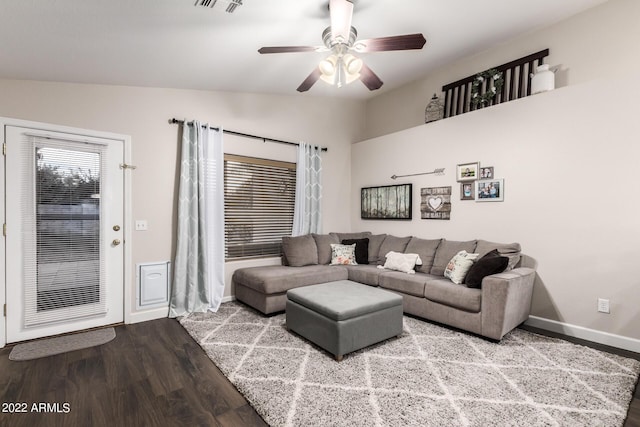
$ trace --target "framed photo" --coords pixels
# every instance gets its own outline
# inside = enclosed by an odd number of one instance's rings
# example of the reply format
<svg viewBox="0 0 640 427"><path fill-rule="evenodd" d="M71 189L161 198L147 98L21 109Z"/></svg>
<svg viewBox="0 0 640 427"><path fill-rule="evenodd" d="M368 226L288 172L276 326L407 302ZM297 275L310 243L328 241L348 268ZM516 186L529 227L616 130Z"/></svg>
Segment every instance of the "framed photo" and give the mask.
<svg viewBox="0 0 640 427"><path fill-rule="evenodd" d="M375 219L408 220L412 220L412 184L404 184L400 185L395 185L361 188L361 219Z"/></svg>
<svg viewBox="0 0 640 427"><path fill-rule="evenodd" d="M478 179L479 173L479 162L473 163L466 163L457 165L457 172L456 176L458 182L473 181Z"/></svg>
<svg viewBox="0 0 640 427"><path fill-rule="evenodd" d="M476 193L477 195L476 200L478 202L498 202L504 200L504 179L490 179L486 180L480 180L476 182Z"/></svg>
<svg viewBox="0 0 640 427"><path fill-rule="evenodd" d="M493 179L494 177L494 167L480 167L479 172L479 179L483 180L484 179Z"/></svg>
<svg viewBox="0 0 640 427"><path fill-rule="evenodd" d="M468 182L464 183L460 183L460 200L475 200L475 182Z"/></svg>

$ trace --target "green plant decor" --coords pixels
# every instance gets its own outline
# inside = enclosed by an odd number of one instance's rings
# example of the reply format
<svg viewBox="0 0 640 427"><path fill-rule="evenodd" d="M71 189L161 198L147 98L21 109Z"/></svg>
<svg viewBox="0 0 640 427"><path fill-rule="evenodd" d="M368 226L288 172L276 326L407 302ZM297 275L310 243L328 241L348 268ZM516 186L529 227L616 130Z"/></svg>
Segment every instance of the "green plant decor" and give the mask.
<svg viewBox="0 0 640 427"><path fill-rule="evenodd" d="M474 107L480 107L481 108L487 105L490 101L494 99L497 93L502 90L504 83L503 73L498 71L495 69L489 69L476 75L472 84L471 98L471 102ZM486 80L486 88L484 93L480 93L483 87Z"/></svg>

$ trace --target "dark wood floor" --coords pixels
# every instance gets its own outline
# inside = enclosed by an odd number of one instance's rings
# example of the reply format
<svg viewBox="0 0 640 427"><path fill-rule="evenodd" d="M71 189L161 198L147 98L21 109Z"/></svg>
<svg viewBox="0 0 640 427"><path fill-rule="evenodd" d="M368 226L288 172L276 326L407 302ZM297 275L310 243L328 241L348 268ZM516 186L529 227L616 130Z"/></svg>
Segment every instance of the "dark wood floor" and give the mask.
<svg viewBox="0 0 640 427"><path fill-rule="evenodd" d="M263 420L228 381L201 349L175 320L162 319L133 325L118 326L116 339L102 346L26 362L8 361L10 347L0 350L0 388L3 404L24 402L28 404L28 413L0 413L0 426L20 427L59 426L69 427L112 426L134 427L143 426L265 426ZM640 390L638 386L624 427L640 427ZM69 413L31 413L32 405L40 402L59 405L60 410L64 410L64 403L70 404ZM569 340L640 360L640 354L613 349L580 340ZM531 328L525 328L546 335L558 335Z"/></svg>
<svg viewBox="0 0 640 427"><path fill-rule="evenodd" d="M27 362L15 362L8 359L11 348L0 349L0 391L2 403L24 402L28 404L28 413L0 413L0 426L48 426L80 427L103 426L131 427L172 426L266 426L264 422L243 397L210 360L204 352L175 320L161 319L140 324L117 326L115 340L101 346ZM32 403L51 403L70 404L69 413L31 413Z"/></svg>

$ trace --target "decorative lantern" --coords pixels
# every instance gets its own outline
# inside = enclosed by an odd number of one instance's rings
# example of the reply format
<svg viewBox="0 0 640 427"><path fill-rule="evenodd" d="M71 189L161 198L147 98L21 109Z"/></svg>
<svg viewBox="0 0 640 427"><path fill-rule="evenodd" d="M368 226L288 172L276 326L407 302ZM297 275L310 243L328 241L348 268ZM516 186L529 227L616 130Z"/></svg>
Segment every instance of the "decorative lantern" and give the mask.
<svg viewBox="0 0 640 427"><path fill-rule="evenodd" d="M442 102L441 102L436 94L434 94L427 106L425 112L425 123L436 121L442 119L444 116L444 106Z"/></svg>

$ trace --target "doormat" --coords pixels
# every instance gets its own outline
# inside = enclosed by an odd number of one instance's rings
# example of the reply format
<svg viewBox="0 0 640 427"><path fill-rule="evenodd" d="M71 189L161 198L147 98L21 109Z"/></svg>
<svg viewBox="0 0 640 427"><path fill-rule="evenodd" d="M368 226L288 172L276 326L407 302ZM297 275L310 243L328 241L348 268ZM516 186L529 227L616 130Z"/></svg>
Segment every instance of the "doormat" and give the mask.
<svg viewBox="0 0 640 427"><path fill-rule="evenodd" d="M102 329L75 334L39 340L17 345L13 348L8 359L15 361L23 361L41 358L100 345L104 344L114 339L116 335L114 328L110 328Z"/></svg>

